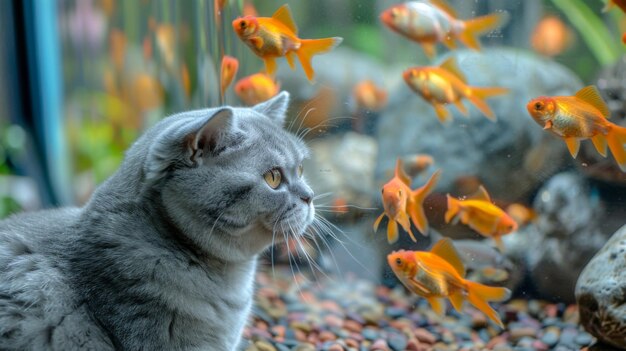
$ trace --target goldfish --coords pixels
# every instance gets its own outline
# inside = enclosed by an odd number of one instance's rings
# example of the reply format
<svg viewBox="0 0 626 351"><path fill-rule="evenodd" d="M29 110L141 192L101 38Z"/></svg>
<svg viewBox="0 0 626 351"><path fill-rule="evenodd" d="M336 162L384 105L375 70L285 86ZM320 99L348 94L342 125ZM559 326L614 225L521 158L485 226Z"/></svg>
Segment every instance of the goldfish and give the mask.
<svg viewBox="0 0 626 351"><path fill-rule="evenodd" d="M267 100L276 95L280 89L280 84L276 83L271 77L264 73L258 73L243 78L236 83L234 89L238 97L247 105L254 105Z"/></svg>
<svg viewBox="0 0 626 351"><path fill-rule="evenodd" d="M343 39L339 37L316 39L302 39L298 37L298 31L288 5L283 5L270 17L262 17L248 16L236 19L232 23L234 30L240 39L258 56L264 60L266 74L273 75L276 70L276 64L275 59L279 57L285 57L290 67L294 69L294 55L297 56L309 81L313 80L315 74L311 62L313 56L330 51L341 43Z"/></svg>
<svg viewBox="0 0 626 351"><path fill-rule="evenodd" d="M444 306L441 298L448 298L456 311L461 312L463 304L466 299L475 307L486 315L499 326L503 328L503 324L496 311L489 305L489 301L503 301L510 297L510 290L502 287L491 287L465 279L465 267L450 239L445 238L438 241L429 252L423 251L408 251L402 250L393 252L387 256L388 263L399 280L411 291L418 295L427 299L434 311L440 315L444 314Z"/></svg>
<svg viewBox="0 0 626 351"><path fill-rule="evenodd" d="M605 6L602 11L605 12L606 12L612 9L613 7L618 6L622 11L626 13L626 0L608 0Z"/></svg>
<svg viewBox="0 0 626 351"><path fill-rule="evenodd" d="M544 129L564 139L569 151L573 158L577 156L581 140L590 139L598 152L605 157L607 149L607 144L621 170L626 172L626 151L624 147L626 140L626 129L608 121L610 117L610 111L595 86L588 86L578 91L574 96L560 96L548 97L544 96L533 99L527 105L527 109L532 118Z"/></svg>
<svg viewBox="0 0 626 351"><path fill-rule="evenodd" d="M377 87L373 81L369 80L364 80L355 85L353 89L353 97L356 103L357 110L361 110L378 111L386 105L387 101L387 92L382 88Z"/></svg>
<svg viewBox="0 0 626 351"><path fill-rule="evenodd" d="M385 216L389 219L388 224L387 236L389 244L398 241L398 229L397 222L408 233L413 241L417 241L411 230L410 219L421 233L426 236L428 233L428 220L423 209L423 201L434 189L442 172L438 171L433 174L425 185L414 190L410 188L411 181L404 171L402 162L399 158L396 163L395 174L393 178L382 187L382 196L384 211L376 220L373 226L375 232L377 231L379 224Z"/></svg>
<svg viewBox="0 0 626 351"><path fill-rule="evenodd" d="M518 223L500 208L492 203L489 195L483 186L480 186L477 192L473 195L464 200L459 200L447 194L447 210L445 214L445 222L449 224L452 219L459 220L480 234L486 237L490 237L495 241L498 248L503 251L504 246L501 237L502 236L518 230Z"/></svg>
<svg viewBox="0 0 626 351"><path fill-rule="evenodd" d="M572 45L574 36L570 28L566 25L557 16L547 16L539 22L533 31L531 38L531 45L535 51L543 55L551 57L558 55L568 48Z"/></svg>
<svg viewBox="0 0 626 351"><path fill-rule="evenodd" d="M497 87L478 87L468 86L465 77L456 64L453 57L446 59L440 66L418 67L408 68L403 74L404 80L411 89L420 95L435 108L439 120L443 123L447 123L450 117L445 105L453 103L463 115L467 116L468 112L465 106L461 100L466 97L469 100L490 120L495 121L496 117L484 100L490 97L507 93L509 89Z"/></svg>
<svg viewBox="0 0 626 351"><path fill-rule="evenodd" d="M424 154L417 154L404 157L404 163L405 165L404 170L410 177L414 177L420 174L434 164L434 159L430 155Z"/></svg>
<svg viewBox="0 0 626 351"><path fill-rule="evenodd" d="M380 16L382 22L392 30L405 37L420 44L429 58L436 57L436 44L441 43L452 49L456 48L456 39L466 46L475 50L480 50L480 44L477 37L482 34L495 29L505 22L507 17L505 13L496 13L464 21L458 19L454 10L442 0L433 0L429 1L411 1L392 6L384 11Z"/></svg>
<svg viewBox="0 0 626 351"><path fill-rule="evenodd" d="M335 214L340 215L342 215L348 213L349 211L348 203L344 197L336 197L332 202L332 210Z"/></svg>
<svg viewBox="0 0 626 351"><path fill-rule="evenodd" d="M514 203L507 206L506 211L508 215L512 218L520 225L524 225L529 223L535 220L537 216L537 214L534 210L523 205L518 203Z"/></svg>
<svg viewBox="0 0 626 351"><path fill-rule="evenodd" d="M221 66L220 84L221 90L221 94L224 95L226 90L233 80L237 73L239 65L239 61L235 58L230 56L225 55L222 59Z"/></svg>

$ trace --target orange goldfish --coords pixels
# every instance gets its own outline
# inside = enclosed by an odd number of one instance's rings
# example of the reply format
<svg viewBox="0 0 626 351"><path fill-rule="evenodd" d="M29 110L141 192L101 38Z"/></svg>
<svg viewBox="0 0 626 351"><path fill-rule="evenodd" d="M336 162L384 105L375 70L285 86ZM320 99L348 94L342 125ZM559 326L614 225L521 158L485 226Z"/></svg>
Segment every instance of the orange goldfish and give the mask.
<svg viewBox="0 0 626 351"><path fill-rule="evenodd" d="M537 214L534 210L523 205L518 203L514 203L507 206L506 211L508 215L512 218L520 225L524 225L529 223L535 220L537 216Z"/></svg>
<svg viewBox="0 0 626 351"><path fill-rule="evenodd" d="M406 232L408 232L412 240L416 243L416 239L412 233L409 218L423 235L428 235L428 221L423 209L423 201L434 189L440 176L440 171L435 172L424 186L414 190L410 188L411 181L404 171L402 161L398 159L396 165L395 174L393 178L382 187L382 196L384 211L376 220L373 226L376 232L381 221L385 216L389 219L388 224L387 236L389 244L398 241L398 228L397 223L399 223Z"/></svg>
<svg viewBox="0 0 626 351"><path fill-rule="evenodd" d="M416 67L410 68L403 73L404 80L411 89L420 95L435 108L438 118L442 123L446 123L450 117L445 105L453 103L463 115L467 116L468 112L461 100L466 97L490 120L495 121L496 117L484 100L490 97L507 93L509 89L497 87L475 87L467 85L466 79L456 64L455 60L452 57L445 60L440 66L420 67Z"/></svg>
<svg viewBox="0 0 626 351"><path fill-rule="evenodd" d="M385 90L377 87L373 81L369 80L365 80L354 86L353 95L357 106L357 110L362 110L377 111L383 108L387 102L387 94Z"/></svg>
<svg viewBox="0 0 626 351"><path fill-rule="evenodd" d="M626 0L608 0L605 6L602 11L605 12L611 10L614 6L618 6L622 11L626 13Z"/></svg>
<svg viewBox="0 0 626 351"><path fill-rule="evenodd" d="M572 45L574 36L571 30L556 16L547 16L540 21L535 28L531 37L531 45L534 50L543 55L552 57L558 55Z"/></svg>
<svg viewBox="0 0 626 351"><path fill-rule="evenodd" d="M502 301L510 298L510 290L500 287L491 287L465 279L465 268L459 256L450 239L446 238L440 240L435 244L430 252L420 251L408 251L402 250L391 253L387 256L388 263L399 280L410 290L416 294L427 299L436 313L443 315L445 309L441 298L448 298L456 311L461 312L465 298L475 307L486 315L503 329L503 325L497 313L487 302L494 301Z"/></svg>
<svg viewBox="0 0 626 351"><path fill-rule="evenodd" d="M447 194L447 204L448 208L445 214L445 220L447 224L453 219L458 219L480 234L486 237L491 237L496 243L500 251L503 251L503 243L500 237L518 230L518 224L507 213L497 206L493 204L487 192L483 186L480 186L477 192L473 195L465 200L459 200Z"/></svg>
<svg viewBox="0 0 626 351"><path fill-rule="evenodd" d="M408 175L412 177L416 176L424 171L434 164L434 159L430 155L424 154L416 154L404 158L405 164L405 170Z"/></svg>
<svg viewBox="0 0 626 351"><path fill-rule="evenodd" d="M436 54L436 43L442 43L452 50L457 46L455 40L459 41L471 49L480 50L480 44L477 37L500 26L506 19L506 15L502 13L496 13L464 21L457 19L455 11L442 0L431 0L427 2L411 1L392 6L383 12L380 17L383 23L392 30L420 44L429 58L433 58Z"/></svg>
<svg viewBox="0 0 626 351"><path fill-rule="evenodd" d="M254 105L267 100L276 95L280 89L280 84L276 83L271 77L264 73L258 73L243 78L236 83L234 89L238 97L247 105Z"/></svg>
<svg viewBox="0 0 626 351"><path fill-rule="evenodd" d="M275 58L284 56L292 69L294 68L294 54L298 57L307 77L311 81L314 77L314 71L311 64L312 56L329 51L341 43L342 38L338 37L319 39L300 39L297 35L298 30L292 17L288 5L282 5L271 17L262 17L248 16L234 20L232 24L235 32L244 43L250 47L253 52L264 60L266 71L271 76L276 70Z"/></svg>
<svg viewBox="0 0 626 351"><path fill-rule="evenodd" d="M595 86L588 86L578 91L574 96L539 97L530 101L527 105L527 110L534 120L546 130L564 139L572 156L576 158L580 145L580 140L591 139L596 149L602 156L606 156L607 143L610 150L622 171L626 172L626 151L624 147L626 140L626 128L613 124L606 119L610 117L610 111Z"/></svg>
<svg viewBox="0 0 626 351"><path fill-rule="evenodd" d="M223 56L221 64L221 74L220 79L221 93L223 96L226 90L233 80L237 73L239 64L238 60L236 58L229 56Z"/></svg>

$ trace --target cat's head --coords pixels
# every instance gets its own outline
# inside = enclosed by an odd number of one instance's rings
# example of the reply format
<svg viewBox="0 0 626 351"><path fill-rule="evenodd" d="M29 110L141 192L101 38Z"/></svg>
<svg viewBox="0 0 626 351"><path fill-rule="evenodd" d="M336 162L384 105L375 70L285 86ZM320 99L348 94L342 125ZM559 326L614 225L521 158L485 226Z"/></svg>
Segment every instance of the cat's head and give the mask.
<svg viewBox="0 0 626 351"><path fill-rule="evenodd" d="M280 242L292 235L301 235L312 222L314 217L313 194L303 175L302 160L308 156L308 148L301 140L284 129L289 96L288 92L283 92L272 99L251 108L225 107L187 112L173 116L163 121L150 144L144 166L144 185L156 190L168 215L175 224L199 247L227 259L240 260L260 252L273 242Z"/></svg>

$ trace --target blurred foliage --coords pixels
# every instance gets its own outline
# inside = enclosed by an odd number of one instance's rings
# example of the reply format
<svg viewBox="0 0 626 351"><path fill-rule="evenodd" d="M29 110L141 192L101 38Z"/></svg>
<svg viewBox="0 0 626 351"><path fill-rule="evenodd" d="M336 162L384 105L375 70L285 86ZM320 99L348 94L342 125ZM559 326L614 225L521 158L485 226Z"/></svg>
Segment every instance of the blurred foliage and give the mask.
<svg viewBox="0 0 626 351"><path fill-rule="evenodd" d="M9 125L0 121L0 178L4 178L15 175L9 164L11 155L17 154L23 150L25 136L23 131L20 127ZM12 194L0 191L0 218L3 218L13 213L21 211L22 209L18 202L10 195Z"/></svg>

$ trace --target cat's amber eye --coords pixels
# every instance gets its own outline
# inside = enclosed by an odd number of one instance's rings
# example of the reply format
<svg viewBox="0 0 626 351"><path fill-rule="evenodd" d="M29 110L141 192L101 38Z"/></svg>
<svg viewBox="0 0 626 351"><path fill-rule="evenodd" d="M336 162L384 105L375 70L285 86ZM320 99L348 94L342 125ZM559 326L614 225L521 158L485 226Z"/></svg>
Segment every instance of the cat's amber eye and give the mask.
<svg viewBox="0 0 626 351"><path fill-rule="evenodd" d="M297 176L300 177L303 175L303 166L304 165L300 164L297 169Z"/></svg>
<svg viewBox="0 0 626 351"><path fill-rule="evenodd" d="M266 182L272 189L276 189L281 184L282 180L282 176L280 170L279 170L275 168L268 171L264 174L264 178Z"/></svg>

